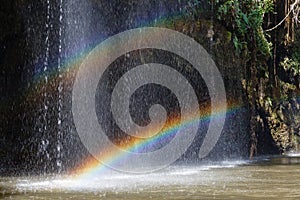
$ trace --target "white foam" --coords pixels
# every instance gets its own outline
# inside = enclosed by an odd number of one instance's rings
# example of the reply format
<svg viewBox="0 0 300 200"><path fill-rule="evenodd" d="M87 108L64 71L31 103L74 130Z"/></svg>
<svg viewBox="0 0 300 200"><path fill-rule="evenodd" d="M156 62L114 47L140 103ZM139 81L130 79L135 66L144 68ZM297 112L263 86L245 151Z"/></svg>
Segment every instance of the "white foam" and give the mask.
<svg viewBox="0 0 300 200"><path fill-rule="evenodd" d="M289 157L300 157L300 152L290 152L283 154Z"/></svg>
<svg viewBox="0 0 300 200"><path fill-rule="evenodd" d="M18 191L34 191L38 190L45 191L84 191L92 191L121 190L128 190L132 189L134 190L140 187L158 187L161 185L170 185L183 184L187 185L192 184L204 183L208 182L212 179L219 179L218 175L214 173L214 170L220 168L230 168L248 163L245 161L227 161L216 164L197 166L172 166L160 171L147 174L124 174L113 171L106 171L105 174L99 174L89 178L85 177L81 179L77 179L73 177L48 177L26 178L18 180L17 187Z"/></svg>

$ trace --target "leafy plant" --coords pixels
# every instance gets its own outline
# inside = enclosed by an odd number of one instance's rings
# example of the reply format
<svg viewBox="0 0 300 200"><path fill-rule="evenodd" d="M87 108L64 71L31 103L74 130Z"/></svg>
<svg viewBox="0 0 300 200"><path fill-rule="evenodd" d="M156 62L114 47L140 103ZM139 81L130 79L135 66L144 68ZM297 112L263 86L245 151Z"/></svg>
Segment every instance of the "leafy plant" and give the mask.
<svg viewBox="0 0 300 200"><path fill-rule="evenodd" d="M264 15L269 12L273 12L273 0L258 1L254 0L247 0L243 1L233 0L226 0L225 2L221 3L218 9L218 19L226 23L228 27L232 29L235 34L234 40L233 40L235 48L237 49L237 52L241 52L240 47L244 46L251 51L252 47L256 47L258 52L264 56L271 56L271 43L268 42L262 28ZM239 41L241 45L237 44ZM246 46L242 44L247 44ZM255 44L252 42L255 41Z"/></svg>
<svg viewBox="0 0 300 200"><path fill-rule="evenodd" d="M295 76L300 76L300 63L297 61L293 59L291 59L287 57L283 59L285 60L284 61L280 63L283 68L287 71L289 71Z"/></svg>

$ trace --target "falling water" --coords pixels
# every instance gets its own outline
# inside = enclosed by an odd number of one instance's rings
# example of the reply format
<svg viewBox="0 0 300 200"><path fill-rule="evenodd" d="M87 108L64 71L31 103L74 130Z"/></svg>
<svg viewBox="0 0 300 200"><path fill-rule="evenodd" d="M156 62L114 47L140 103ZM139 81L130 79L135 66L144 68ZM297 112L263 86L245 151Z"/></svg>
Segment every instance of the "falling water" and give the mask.
<svg viewBox="0 0 300 200"><path fill-rule="evenodd" d="M59 0L59 28L58 35L59 33L58 50L58 67L57 65L58 73L58 92L58 107L57 126L57 160L56 162L58 169L59 174L61 172L62 162L62 139L63 135L62 130L62 112L63 102L62 95L63 87L61 65L62 65L61 61L62 47L62 34L63 14L63 0Z"/></svg>
<svg viewBox="0 0 300 200"><path fill-rule="evenodd" d="M33 49L31 53L34 60L29 63L30 67L34 66L34 71L32 74L35 94L32 93L30 100L31 109L29 111L28 116L35 116L35 120L31 122L35 133L27 142L33 149L37 148L36 155L31 155L40 166L36 170L40 170L44 173L57 171L59 174L62 170L63 144L63 123L62 119L64 115L63 112L64 97L63 66L63 21L64 19L63 0L54 1L48 0L41 4L37 3L37 4L42 6L43 10L34 10L30 12L36 12L35 15L41 16L38 23L35 23L36 18L35 17L28 19L28 46ZM35 3L32 3L32 7L34 7ZM34 43L33 47L30 46Z"/></svg>
<svg viewBox="0 0 300 200"><path fill-rule="evenodd" d="M51 26L50 19L50 15L51 5L50 0L47 0L46 4L47 6L46 22L45 23L46 37L44 42L45 46L45 51L43 67L44 76L44 80L45 84L43 86L43 106L41 109L42 114L43 118L41 126L42 126L42 129L39 129L41 135L42 134L46 132L47 132L49 127L48 120L49 99L48 98L49 95L47 90L48 78L49 63L50 55L50 24ZM50 160L50 155L47 149L49 145L50 142L48 138L44 135L42 139L39 152L43 155L44 153L48 160L49 158ZM46 166L45 164L44 169Z"/></svg>
<svg viewBox="0 0 300 200"><path fill-rule="evenodd" d="M164 15L172 15L196 4L184 5L186 1L161 1L157 3L148 0L125 4L123 7L108 1L48 0L36 4L42 7L28 22L31 32L30 42L35 41L35 35L37 42L32 45L33 53L32 65L36 69L33 76L37 74L39 79L34 88L33 111L26 116L32 115L34 127L30 133L31 146L23 147L33 155L28 168L35 171L34 165L40 165L43 176L0 177L0 196L18 199L30 198L53 199L62 199L73 198L82 199L117 198L121 195L126 199L136 199L146 198L161 199L161 195L171 199L180 198L184 199L191 198L206 199L210 194L215 198L223 198L238 197L242 194L245 198L271 196L275 194L288 196L299 197L298 183L300 159L298 153L292 157L282 157L267 159L261 158L257 162L239 160L248 152L247 128L248 124L244 111L238 107L231 107L227 113L227 123L220 141L213 150L210 158L223 160L229 158L224 162L213 162L205 160L195 166L185 161L194 159L203 138L200 134L206 129L199 126L199 135L184 156L183 162L156 172L140 175L124 174L110 170L103 165L93 163L78 144L76 140L77 133L73 124L71 111L72 103L71 92L76 75L72 74L72 70L80 65L77 60L73 62L73 57L85 57L85 53L109 37L126 30L142 26L147 22L158 26ZM180 58L155 49L156 53L152 50L125 53L125 57L122 61L122 65L159 61L165 64L174 64L177 72L184 73L194 85L197 91L207 90L197 78L191 66ZM209 52L213 55L216 50L215 44L218 40L217 25L214 21L213 14L215 9L212 2L211 8L212 16L201 21L201 34L197 33L195 27L190 30L186 23L182 23L181 19L173 23L174 29L179 27L182 32L193 35L192 33L203 36L200 40ZM133 95L133 97L141 97L156 99L173 96L152 92L145 95ZM228 70L232 74L229 67L233 64L230 59L228 64L224 58L218 58L220 63L224 63L223 71ZM120 155L115 155L113 151L109 151L108 160L118 161L124 158ZM165 103L167 109L174 108L174 114L177 108L171 99ZM207 92L197 93L202 103L207 101ZM82 172L72 165L77 156L81 164ZM139 73L132 77L133 81L143 80L142 75L151 73ZM113 76L120 72L113 65L108 70ZM105 101L105 87L99 96ZM56 176L56 172L63 175L66 170L70 176ZM235 76L232 80L226 80L230 84L236 84ZM115 81L116 77L109 77L108 83ZM242 96L242 89L237 91L237 96ZM135 145L133 152L138 152L139 148ZM137 108L146 107L133 103ZM32 8L28 13L32 13L36 7ZM44 174L54 172L54 176ZM131 81L130 76L124 83ZM278 191L273 190L280 184ZM145 104L152 105L151 100ZM288 174L282 178L281 173ZM149 36L149 39L160 39ZM151 60L146 56L152 55ZM141 39L136 43L143 43ZM66 65L68 59L72 61ZM35 18L42 15L40 19ZM143 109L140 114L144 114Z"/></svg>

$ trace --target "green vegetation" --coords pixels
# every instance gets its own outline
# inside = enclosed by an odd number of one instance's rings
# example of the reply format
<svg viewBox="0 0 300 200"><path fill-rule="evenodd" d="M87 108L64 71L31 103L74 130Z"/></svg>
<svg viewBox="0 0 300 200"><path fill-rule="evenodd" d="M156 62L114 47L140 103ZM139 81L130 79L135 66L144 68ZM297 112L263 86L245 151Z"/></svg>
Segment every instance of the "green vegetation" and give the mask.
<svg viewBox="0 0 300 200"><path fill-rule="evenodd" d="M266 0L262 1L250 0L241 1L235 0L216 1L218 8L218 20L228 28L233 33L233 39L232 41L238 55L242 57L244 68L245 66L245 88L249 100L249 104L251 112L251 120L250 124L251 128L251 148L250 156L256 155L259 141L259 133L257 133L257 126L265 127L269 127L274 140L282 150L288 150L297 148L298 139L295 139L295 135L299 134L298 120L299 108L295 110L295 99L299 93L299 81L300 73L299 69L300 63L300 45L299 30L296 30L295 25L298 21L298 12L292 12L297 9L298 1L290 2L286 6L287 11L281 12L277 9L284 9L279 3L285 3L280 1ZM280 24L277 24L270 31L276 32L276 34L265 31L263 27L267 27L266 16L277 15L277 11L286 15L281 17L286 24L287 30ZM277 46L281 46L282 50L279 52ZM264 117L267 124L261 122ZM284 37L277 32L284 33ZM298 35L294 33L298 31ZM277 17L275 21L277 23Z"/></svg>
<svg viewBox="0 0 300 200"><path fill-rule="evenodd" d="M193 0L186 9L186 11L192 19L197 21L204 27L209 31L218 32L218 36L213 39L217 40L212 44L214 49L213 53L217 60L221 58L222 62L227 58L233 60L238 57L241 69L234 69L243 74L241 80L246 95L251 117L250 118L250 157L265 153L262 146L269 146L264 144L266 135L270 135L274 142L281 151L296 150L300 140L298 137L300 130L300 108L299 104L296 100L300 93L300 30L298 25L299 21L300 0L294 0L287 1L281 0L247 0L243 1L235 0L212 0L207 2L206 9L203 9L203 1L197 0ZM235 50L227 53L218 53L225 49L232 49L227 45L229 42ZM196 36L197 40L205 45L204 38L200 36ZM231 78L237 78L237 74L232 71ZM202 25L210 21L210 25ZM235 56L229 55L235 52ZM219 37L221 31L223 36ZM222 30L223 26L227 30Z"/></svg>
<svg viewBox="0 0 300 200"><path fill-rule="evenodd" d="M227 27L233 30L234 34L234 38L233 42L236 49L238 53L244 52L249 57L248 51L252 51L255 47L257 53L265 56L271 56L271 49L272 43L268 42L262 28L263 22L264 17L266 13L273 12L273 0L260 1L246 0L247 1L227 0L219 6L218 11L218 19L226 24Z"/></svg>

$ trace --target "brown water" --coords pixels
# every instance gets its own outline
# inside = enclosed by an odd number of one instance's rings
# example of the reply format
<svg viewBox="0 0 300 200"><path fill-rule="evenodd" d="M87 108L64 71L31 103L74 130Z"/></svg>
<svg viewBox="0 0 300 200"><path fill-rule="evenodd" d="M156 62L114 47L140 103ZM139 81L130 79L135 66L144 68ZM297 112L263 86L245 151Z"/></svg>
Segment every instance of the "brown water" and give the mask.
<svg viewBox="0 0 300 200"><path fill-rule="evenodd" d="M80 200L85 199L156 199L268 199L300 199L300 155L286 156L260 159L256 162L236 161L232 161L224 162L213 165L187 167L181 166L174 166L155 173L140 175L131 175L107 171L103 171L97 174L92 174L75 179L68 177L17 177L0 178L0 199L37 199L41 200L48 199L76 199Z"/></svg>

